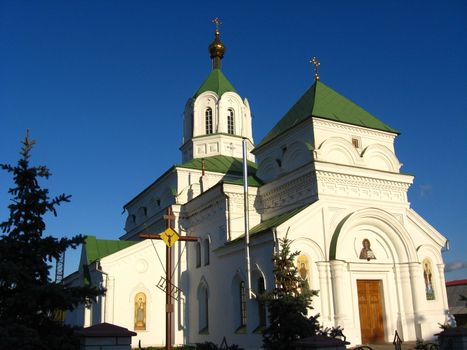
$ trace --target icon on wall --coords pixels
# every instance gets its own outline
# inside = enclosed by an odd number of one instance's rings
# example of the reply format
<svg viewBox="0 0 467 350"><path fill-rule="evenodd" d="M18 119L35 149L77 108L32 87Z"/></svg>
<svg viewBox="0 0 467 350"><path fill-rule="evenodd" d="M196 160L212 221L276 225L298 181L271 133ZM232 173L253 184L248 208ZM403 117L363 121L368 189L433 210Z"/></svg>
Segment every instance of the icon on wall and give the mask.
<svg viewBox="0 0 467 350"><path fill-rule="evenodd" d="M376 257L372 250L371 249L371 244L369 240L370 239L365 238L362 242L363 247L361 250L359 257L359 259L367 260L368 261L372 259L376 259Z"/></svg>
<svg viewBox="0 0 467 350"><path fill-rule="evenodd" d="M432 276L432 268L430 260L426 257L423 261L423 272L425 285L426 295L426 299L429 300L435 300L435 296L433 287Z"/></svg>

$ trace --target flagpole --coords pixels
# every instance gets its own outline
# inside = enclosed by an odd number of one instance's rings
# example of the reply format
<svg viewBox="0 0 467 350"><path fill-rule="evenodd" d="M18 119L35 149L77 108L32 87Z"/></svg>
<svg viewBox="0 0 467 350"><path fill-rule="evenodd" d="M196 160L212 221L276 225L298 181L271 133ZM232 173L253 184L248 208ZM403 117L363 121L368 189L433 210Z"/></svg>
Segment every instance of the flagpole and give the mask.
<svg viewBox="0 0 467 350"><path fill-rule="evenodd" d="M243 158L243 173L244 195L244 214L245 236L245 246L246 264L247 284L247 288L248 298L252 299L251 281L250 262L250 257L249 222L249 209L248 186L248 177L247 154L247 147L246 138L243 138L242 142Z"/></svg>

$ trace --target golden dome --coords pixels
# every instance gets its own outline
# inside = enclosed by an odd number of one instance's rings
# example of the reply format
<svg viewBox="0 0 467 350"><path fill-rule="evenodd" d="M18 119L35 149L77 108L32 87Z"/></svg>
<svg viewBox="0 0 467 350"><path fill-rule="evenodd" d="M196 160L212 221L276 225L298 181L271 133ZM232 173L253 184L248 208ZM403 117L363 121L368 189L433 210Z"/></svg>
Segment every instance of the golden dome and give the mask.
<svg viewBox="0 0 467 350"><path fill-rule="evenodd" d="M224 55L225 51L225 47L223 43L220 40L220 36L219 29L218 31L216 28L214 41L209 45L209 49L210 57L213 59L218 57L218 58L222 59Z"/></svg>

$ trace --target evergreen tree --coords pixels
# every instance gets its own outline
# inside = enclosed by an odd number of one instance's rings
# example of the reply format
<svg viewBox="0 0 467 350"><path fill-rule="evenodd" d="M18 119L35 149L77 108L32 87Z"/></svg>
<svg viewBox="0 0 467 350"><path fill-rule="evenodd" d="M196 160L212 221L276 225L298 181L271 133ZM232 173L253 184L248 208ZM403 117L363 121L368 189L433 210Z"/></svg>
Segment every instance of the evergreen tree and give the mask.
<svg viewBox="0 0 467 350"><path fill-rule="evenodd" d="M28 133L22 144L21 157L16 166L1 163L0 167L13 175L14 186L8 190L13 202L8 206L9 218L0 224L1 233L0 238L0 349L75 349L77 344L71 328L64 325L53 316L59 311L71 310L81 303L89 303L104 291L94 287L71 287L65 284L53 282L49 276L51 265L68 247L75 248L84 242L84 237L80 235L69 238L56 238L44 235L46 227L44 216L49 213L57 216L56 207L65 202L69 202L71 196L63 194L50 199L48 190L39 186L39 178L48 179L51 174L45 166L30 166L30 152L35 142L30 140Z"/></svg>
<svg viewBox="0 0 467 350"><path fill-rule="evenodd" d="M277 350L290 349L293 342L301 338L307 337L319 333L320 327L316 317L307 318L307 311L311 306L312 297L317 295L317 291L310 290L306 285L306 281L299 276L298 271L295 265L295 259L299 252L291 252L290 247L291 241L286 237L280 240L280 250L273 255L274 268L273 272L275 279L275 288L270 292L265 294L263 299L267 304L268 309L269 325L263 333L263 344L265 349Z"/></svg>

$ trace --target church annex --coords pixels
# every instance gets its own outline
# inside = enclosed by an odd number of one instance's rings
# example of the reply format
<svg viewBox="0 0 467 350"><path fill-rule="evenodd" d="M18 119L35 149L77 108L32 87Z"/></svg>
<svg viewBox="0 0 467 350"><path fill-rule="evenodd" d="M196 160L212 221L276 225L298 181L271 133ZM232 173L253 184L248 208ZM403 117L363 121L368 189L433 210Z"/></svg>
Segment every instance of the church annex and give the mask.
<svg viewBox="0 0 467 350"><path fill-rule="evenodd" d="M165 293L155 286L164 275L165 245L161 240L141 240L138 235L143 232L159 233L165 229L164 213L170 206L175 216L175 228L180 234L200 237L197 242L180 242L173 245L173 281L180 290L174 303L173 333L175 344L211 341L219 344L225 336L229 344L237 344L247 349L259 349L262 342L261 331L267 321L265 306L247 297L247 276L245 264L244 205L242 171L242 140L246 139L248 155L248 178L251 270L251 288L256 295L274 287L271 255L278 246L278 240L286 236L293 241L292 248L301 252L297 259L298 271L312 289L320 291L309 314L320 313L320 321L326 326L342 325L347 339L354 344L392 341L396 329L404 341L431 338L445 321L448 308L441 251L447 240L410 207L406 194L415 177L400 171L401 165L394 148L394 142L399 133L322 82L316 72L314 82L260 142L253 143L250 103L228 80L220 68L225 49L216 28L215 38L209 47L212 69L207 78L188 100L184 110L181 163L170 168L124 206L128 215L123 236L118 240L102 240L89 236L83 248L79 271L67 277L67 282L75 284L90 283L103 285L108 292L90 307L81 307L65 316L69 324L88 326L106 321L136 331L132 346L163 345L165 340Z"/></svg>

